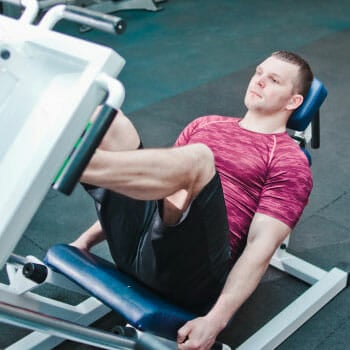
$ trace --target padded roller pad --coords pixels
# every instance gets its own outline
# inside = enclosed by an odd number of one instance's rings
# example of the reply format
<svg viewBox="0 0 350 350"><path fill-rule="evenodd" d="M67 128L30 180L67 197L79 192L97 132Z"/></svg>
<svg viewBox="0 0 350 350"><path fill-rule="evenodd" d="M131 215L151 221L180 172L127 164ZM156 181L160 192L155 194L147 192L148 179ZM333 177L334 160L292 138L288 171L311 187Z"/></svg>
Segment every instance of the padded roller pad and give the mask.
<svg viewBox="0 0 350 350"><path fill-rule="evenodd" d="M326 97L328 93L322 82L316 78L314 78L308 94L305 99L303 103L291 116L288 122L287 127L294 130L300 131L304 131L315 116Z"/></svg>
<svg viewBox="0 0 350 350"><path fill-rule="evenodd" d="M127 322L139 330L148 332L171 339L176 339L178 329L189 320L194 318L195 315L167 302L161 298L131 277L118 270L115 265L93 254L81 251L74 247L64 244L59 244L50 248L46 255L45 262L48 266L61 273L125 318Z"/></svg>

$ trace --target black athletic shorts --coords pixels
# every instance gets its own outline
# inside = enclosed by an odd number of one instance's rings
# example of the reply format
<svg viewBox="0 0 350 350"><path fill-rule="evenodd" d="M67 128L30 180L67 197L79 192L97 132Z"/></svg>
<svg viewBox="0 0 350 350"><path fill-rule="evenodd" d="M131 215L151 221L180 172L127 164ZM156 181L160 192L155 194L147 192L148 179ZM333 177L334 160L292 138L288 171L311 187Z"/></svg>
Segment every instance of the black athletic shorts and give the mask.
<svg viewBox="0 0 350 350"><path fill-rule="evenodd" d="M179 224L168 226L163 223L160 213L163 201L146 201L136 200L104 189L87 186L85 187L95 200L98 215L107 239L111 254L119 269L134 276L146 285L177 304L184 306L192 310L205 312L216 300L222 289L231 266L227 217L220 179L217 173L193 201L189 210Z"/></svg>

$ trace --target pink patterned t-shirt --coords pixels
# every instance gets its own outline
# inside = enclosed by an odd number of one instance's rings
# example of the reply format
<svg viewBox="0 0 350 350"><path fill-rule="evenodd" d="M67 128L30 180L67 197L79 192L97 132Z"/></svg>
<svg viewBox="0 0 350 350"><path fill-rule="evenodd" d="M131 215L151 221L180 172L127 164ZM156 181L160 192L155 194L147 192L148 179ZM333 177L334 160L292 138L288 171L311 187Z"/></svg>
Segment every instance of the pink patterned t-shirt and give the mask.
<svg viewBox="0 0 350 350"><path fill-rule="evenodd" d="M267 134L252 132L240 127L238 118L226 117L213 115L198 118L188 125L179 136L176 142L177 146L193 143L204 143L211 149L215 157L216 168L221 180L227 211L230 234L230 248L234 259L240 254L245 245L251 221L256 212L270 216L283 222L292 229L299 219L308 200L312 187L312 177L310 168L306 157L297 144L287 133Z"/></svg>

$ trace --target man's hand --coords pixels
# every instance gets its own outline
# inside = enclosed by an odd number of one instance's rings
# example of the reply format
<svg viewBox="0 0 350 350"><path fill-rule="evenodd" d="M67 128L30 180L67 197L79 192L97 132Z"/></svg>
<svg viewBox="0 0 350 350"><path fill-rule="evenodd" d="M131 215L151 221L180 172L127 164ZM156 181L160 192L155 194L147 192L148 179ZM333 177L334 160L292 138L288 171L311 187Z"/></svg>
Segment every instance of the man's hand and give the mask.
<svg viewBox="0 0 350 350"><path fill-rule="evenodd" d="M187 322L184 326L178 330L177 344L179 350L210 350L214 343L217 336L221 330L217 327L219 326L213 322L212 322L206 317L200 317Z"/></svg>
<svg viewBox="0 0 350 350"><path fill-rule="evenodd" d="M74 241L69 244L83 251L88 251L95 245L105 240L105 235L102 229L101 225L99 221L96 221L92 226L83 233Z"/></svg>

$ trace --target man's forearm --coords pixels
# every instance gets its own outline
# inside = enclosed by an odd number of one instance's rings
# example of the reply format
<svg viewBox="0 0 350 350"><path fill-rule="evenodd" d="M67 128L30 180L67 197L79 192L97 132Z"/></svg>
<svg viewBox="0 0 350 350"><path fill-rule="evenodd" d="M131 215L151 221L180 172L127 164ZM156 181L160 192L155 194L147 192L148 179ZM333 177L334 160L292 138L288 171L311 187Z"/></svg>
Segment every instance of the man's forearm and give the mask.
<svg viewBox="0 0 350 350"><path fill-rule="evenodd" d="M269 265L269 263L275 251L291 230L287 225L278 220L262 214L256 214L252 222L248 236L247 244L241 256L237 261L229 274L222 292L214 306L207 316L219 324L224 328L231 318L254 291L258 285Z"/></svg>
<svg viewBox="0 0 350 350"><path fill-rule="evenodd" d="M269 264L269 260L265 259L261 261L251 260L249 252L245 252L236 263L229 274L222 292L214 306L206 316L218 325L219 331L225 328L232 317L255 290L264 274Z"/></svg>
<svg viewBox="0 0 350 350"><path fill-rule="evenodd" d="M95 245L105 240L105 235L102 229L101 225L99 221L96 221L92 226L83 233L73 242L70 244L82 250L89 250Z"/></svg>

